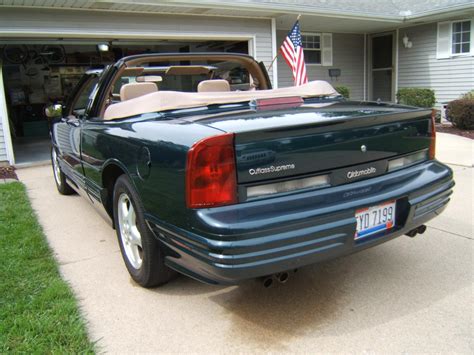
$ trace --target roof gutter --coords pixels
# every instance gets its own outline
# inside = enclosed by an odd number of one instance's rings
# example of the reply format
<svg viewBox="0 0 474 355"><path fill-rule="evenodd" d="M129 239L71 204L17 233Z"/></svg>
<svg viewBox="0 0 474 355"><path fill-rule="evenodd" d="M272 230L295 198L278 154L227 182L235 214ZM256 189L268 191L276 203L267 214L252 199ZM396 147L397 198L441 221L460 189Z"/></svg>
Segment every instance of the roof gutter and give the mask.
<svg viewBox="0 0 474 355"><path fill-rule="evenodd" d="M404 19L405 22L408 22L416 20L421 20L424 18L438 15L442 15L455 12L459 12L467 10L471 10L474 16L474 4L459 4L457 5L453 5L445 7L441 9L422 11L424 12L419 12L413 15L405 16Z"/></svg>

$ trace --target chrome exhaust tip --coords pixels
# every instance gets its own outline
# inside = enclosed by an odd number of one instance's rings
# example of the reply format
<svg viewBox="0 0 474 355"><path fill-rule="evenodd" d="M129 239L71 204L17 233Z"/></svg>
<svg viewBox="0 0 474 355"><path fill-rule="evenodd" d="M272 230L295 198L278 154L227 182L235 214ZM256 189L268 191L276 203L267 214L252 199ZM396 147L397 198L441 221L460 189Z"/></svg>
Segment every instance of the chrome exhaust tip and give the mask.
<svg viewBox="0 0 474 355"><path fill-rule="evenodd" d="M406 235L412 238L416 236L418 234L423 234L426 230L427 229L426 225L421 225L411 230L404 235Z"/></svg>
<svg viewBox="0 0 474 355"><path fill-rule="evenodd" d="M275 277L279 283L283 284L287 282L289 278L289 273L287 272L283 272L275 275Z"/></svg>
<svg viewBox="0 0 474 355"><path fill-rule="evenodd" d="M273 277L271 276L267 276L262 279L262 283L265 288L270 288L273 284Z"/></svg>
<svg viewBox="0 0 474 355"><path fill-rule="evenodd" d="M418 227L418 232L419 234L423 234L426 230L427 229L426 225L420 225L422 226Z"/></svg>

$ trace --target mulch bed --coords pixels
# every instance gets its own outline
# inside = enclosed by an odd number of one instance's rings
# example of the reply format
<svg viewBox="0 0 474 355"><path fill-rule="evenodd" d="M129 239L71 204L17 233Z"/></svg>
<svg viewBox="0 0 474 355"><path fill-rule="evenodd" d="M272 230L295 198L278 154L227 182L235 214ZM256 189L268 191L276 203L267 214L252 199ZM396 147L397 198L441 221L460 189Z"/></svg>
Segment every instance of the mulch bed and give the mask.
<svg viewBox="0 0 474 355"><path fill-rule="evenodd" d="M462 130L458 128L449 125L437 124L436 127L436 131L439 132L453 134L472 139L474 139L474 130Z"/></svg>
<svg viewBox="0 0 474 355"><path fill-rule="evenodd" d="M5 167L0 167L0 179L13 179L18 180L18 178L15 172L15 168L11 166L7 166Z"/></svg>

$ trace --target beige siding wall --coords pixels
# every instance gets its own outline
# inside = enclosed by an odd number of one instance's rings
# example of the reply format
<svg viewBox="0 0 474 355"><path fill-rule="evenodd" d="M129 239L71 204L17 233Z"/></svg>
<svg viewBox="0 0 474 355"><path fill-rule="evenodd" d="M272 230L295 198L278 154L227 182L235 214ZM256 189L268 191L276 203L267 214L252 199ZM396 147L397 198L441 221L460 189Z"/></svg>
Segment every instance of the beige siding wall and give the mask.
<svg viewBox="0 0 474 355"><path fill-rule="evenodd" d="M399 76L398 87L417 87L430 88L435 90L436 99L438 103L449 101L458 98L461 94L474 89L474 57L470 56L442 59L436 59L437 37L437 23L401 29L400 28L399 59ZM412 48L407 49L403 47L402 38L406 33L413 44Z"/></svg>
<svg viewBox="0 0 474 355"><path fill-rule="evenodd" d="M349 87L351 95L350 98L356 100L362 100L364 97L363 93L364 85L364 36L356 34L339 34L335 33L333 36L333 66L307 65L308 76L309 80L326 80L334 86L343 85ZM278 78L280 87L293 86L293 80L291 72L284 59L279 54L278 61ZM331 80L328 74L329 68L336 68L341 69L341 76L336 80ZM285 31L277 31L277 45L280 46L288 32Z"/></svg>
<svg viewBox="0 0 474 355"><path fill-rule="evenodd" d="M2 117L0 117L0 162L3 162L8 160L7 158L5 142L3 130L2 121L1 123Z"/></svg>

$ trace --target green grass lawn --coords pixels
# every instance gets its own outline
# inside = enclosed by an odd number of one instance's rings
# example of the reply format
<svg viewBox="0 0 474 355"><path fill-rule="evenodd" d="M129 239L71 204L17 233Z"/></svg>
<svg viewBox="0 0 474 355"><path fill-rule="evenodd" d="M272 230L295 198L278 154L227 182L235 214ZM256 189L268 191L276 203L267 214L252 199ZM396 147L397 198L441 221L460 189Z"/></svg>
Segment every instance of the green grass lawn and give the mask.
<svg viewBox="0 0 474 355"><path fill-rule="evenodd" d="M76 300L67 283L61 279L57 265L47 244L41 228L31 207L23 185L19 183L0 184L0 353L10 352L45 353L94 353L94 345L88 338L84 322L79 313Z"/></svg>

